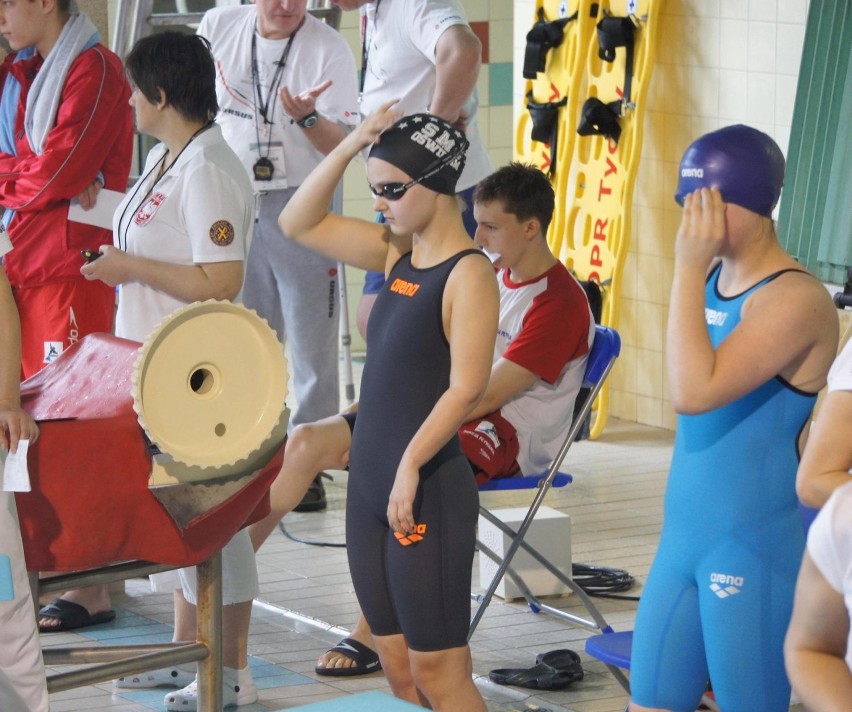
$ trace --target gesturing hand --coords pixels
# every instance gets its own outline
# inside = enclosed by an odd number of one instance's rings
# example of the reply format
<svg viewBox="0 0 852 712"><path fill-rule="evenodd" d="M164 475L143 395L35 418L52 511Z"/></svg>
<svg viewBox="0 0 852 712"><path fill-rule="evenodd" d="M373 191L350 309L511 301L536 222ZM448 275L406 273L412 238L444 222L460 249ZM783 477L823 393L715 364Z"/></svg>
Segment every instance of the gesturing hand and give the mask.
<svg viewBox="0 0 852 712"><path fill-rule="evenodd" d="M279 98L285 112L295 121L301 120L316 110L316 99L332 85L332 80L326 80L326 81L297 95L292 95L286 86L282 86L279 90Z"/></svg>

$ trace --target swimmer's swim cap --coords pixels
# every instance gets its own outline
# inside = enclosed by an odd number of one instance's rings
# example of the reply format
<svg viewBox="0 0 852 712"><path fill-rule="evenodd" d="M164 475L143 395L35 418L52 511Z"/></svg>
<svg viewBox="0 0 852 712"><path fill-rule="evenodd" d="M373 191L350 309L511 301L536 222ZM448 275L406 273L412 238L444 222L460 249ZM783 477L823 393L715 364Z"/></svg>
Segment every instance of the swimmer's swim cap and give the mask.
<svg viewBox="0 0 852 712"><path fill-rule="evenodd" d="M442 119L424 112L404 117L382 133L378 141L370 148L369 157L383 160L397 167L429 189L439 193L453 195L456 191L456 185L465 165L465 152L469 144L463 132Z"/></svg>
<svg viewBox="0 0 852 712"><path fill-rule="evenodd" d="M688 147L682 158L679 169L679 179L675 200L682 206L686 195L700 188L718 188L725 202L736 204L760 215L769 217L778 201L783 183L785 168L785 159L779 147L770 136L753 128L741 124L726 127L701 136Z"/></svg>

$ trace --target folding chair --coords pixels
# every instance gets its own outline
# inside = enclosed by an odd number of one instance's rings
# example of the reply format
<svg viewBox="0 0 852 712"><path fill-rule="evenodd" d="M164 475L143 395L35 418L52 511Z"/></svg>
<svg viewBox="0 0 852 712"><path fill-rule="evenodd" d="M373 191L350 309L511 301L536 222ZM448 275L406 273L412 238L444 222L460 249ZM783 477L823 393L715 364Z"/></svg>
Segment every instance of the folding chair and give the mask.
<svg viewBox="0 0 852 712"><path fill-rule="evenodd" d="M596 326L596 332L587 363L583 386L589 390L581 408L576 415L559 451L546 472L535 475L491 480L480 487L480 491L538 488L537 492L519 528L515 531L480 504L480 515L510 537L511 541L504 555L500 556L478 540L477 547L481 555L486 555L499 566L484 594L477 597L479 604L470 624L468 639L472 636L504 575L508 575L522 593L533 612L543 611L581 627L594 631L612 631L589 597L572 578L559 570L524 539L550 487L563 487L572 481L572 475L558 472L568 450L576 439L586 418L591 411L594 401L620 353L621 343L619 334L613 328ZM542 566L580 598L593 620L588 620L542 603L532 592L518 573L510 567L515 554L522 548Z"/></svg>

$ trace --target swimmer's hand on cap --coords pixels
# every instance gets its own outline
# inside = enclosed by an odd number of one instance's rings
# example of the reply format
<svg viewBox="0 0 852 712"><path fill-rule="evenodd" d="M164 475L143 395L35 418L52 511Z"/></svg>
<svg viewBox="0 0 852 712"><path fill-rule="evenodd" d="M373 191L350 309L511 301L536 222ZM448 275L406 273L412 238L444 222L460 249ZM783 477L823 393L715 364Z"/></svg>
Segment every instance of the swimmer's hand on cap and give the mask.
<svg viewBox="0 0 852 712"><path fill-rule="evenodd" d="M727 205L723 200L720 191L715 188L701 188L685 196L681 222L677 233L675 250L676 262L686 266L693 266L706 271L713 259L720 254L726 235L726 223L725 218Z"/></svg>
<svg viewBox="0 0 852 712"><path fill-rule="evenodd" d="M403 116L402 111L392 108L398 103L398 99L393 99L381 105L378 109L363 120L349 136L359 152L365 148L380 140L381 133L390 127Z"/></svg>

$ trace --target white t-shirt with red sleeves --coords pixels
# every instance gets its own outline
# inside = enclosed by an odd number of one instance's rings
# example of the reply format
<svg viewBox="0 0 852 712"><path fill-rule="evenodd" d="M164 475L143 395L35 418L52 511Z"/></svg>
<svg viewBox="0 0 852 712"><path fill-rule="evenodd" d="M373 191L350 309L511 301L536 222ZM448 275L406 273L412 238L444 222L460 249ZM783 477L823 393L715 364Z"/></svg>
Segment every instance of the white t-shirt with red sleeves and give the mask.
<svg viewBox="0 0 852 712"><path fill-rule="evenodd" d="M593 318L584 289L560 262L536 279L521 283L512 282L508 270L501 270L498 276L500 292L500 316L493 361L504 358L541 376L534 384L504 404L500 412L517 430L520 449L517 460L523 475L539 473L546 469L557 453L571 422L577 394L582 385L588 355L595 333Z"/></svg>

